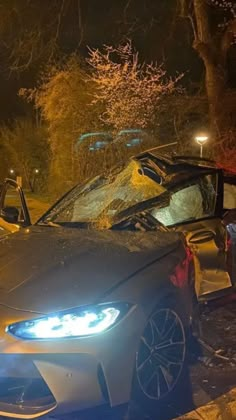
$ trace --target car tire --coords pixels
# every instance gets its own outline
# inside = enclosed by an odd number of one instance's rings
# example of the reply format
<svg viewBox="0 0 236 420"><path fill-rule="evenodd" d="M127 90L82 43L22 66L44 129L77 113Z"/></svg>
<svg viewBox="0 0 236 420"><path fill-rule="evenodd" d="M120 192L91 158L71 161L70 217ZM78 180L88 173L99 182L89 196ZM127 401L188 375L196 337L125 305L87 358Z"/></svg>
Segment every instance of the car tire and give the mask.
<svg viewBox="0 0 236 420"><path fill-rule="evenodd" d="M183 391L183 384L185 384L184 394L186 399L186 390L191 393L191 388L189 385L189 378L187 366L187 338L189 335L188 327L186 327L186 316L181 303L174 298L158 306L150 316L144 329L136 355L131 396L127 418L129 420L142 420L147 419L154 420L163 418L162 412L173 412L173 399L178 400L178 393Z"/></svg>

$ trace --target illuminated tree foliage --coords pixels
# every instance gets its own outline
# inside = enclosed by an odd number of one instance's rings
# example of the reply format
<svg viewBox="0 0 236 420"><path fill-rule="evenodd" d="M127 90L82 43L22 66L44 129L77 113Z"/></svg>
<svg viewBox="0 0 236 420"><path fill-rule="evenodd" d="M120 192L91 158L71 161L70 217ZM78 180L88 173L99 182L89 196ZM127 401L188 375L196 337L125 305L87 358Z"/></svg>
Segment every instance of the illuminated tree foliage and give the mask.
<svg viewBox="0 0 236 420"><path fill-rule="evenodd" d="M94 130L99 131L99 111L98 106L91 106L94 90L92 84L87 78L87 74L78 57L73 56L64 63L56 66L48 66L35 89L21 89L20 95L34 104L35 108L39 110L48 127L49 143L52 157L51 162L50 177L54 192L60 192L67 189L73 184L75 176L78 176L78 164L75 150L75 146L81 134L85 132ZM55 179L58 180L55 186ZM83 167L82 161L80 166Z"/></svg>
<svg viewBox="0 0 236 420"><path fill-rule="evenodd" d="M150 64L140 63L138 53L133 50L130 42L116 48L108 46L104 47L103 51L99 50L90 49L90 55L88 61L93 70L90 79L96 88L94 94L93 103L101 103L104 107L104 112L101 117L103 122L114 130L119 130L126 128L153 128L157 120L157 114L160 103L164 96L169 95L176 91L176 85L181 76L175 79L168 79L165 71L162 66L158 66L152 63Z"/></svg>

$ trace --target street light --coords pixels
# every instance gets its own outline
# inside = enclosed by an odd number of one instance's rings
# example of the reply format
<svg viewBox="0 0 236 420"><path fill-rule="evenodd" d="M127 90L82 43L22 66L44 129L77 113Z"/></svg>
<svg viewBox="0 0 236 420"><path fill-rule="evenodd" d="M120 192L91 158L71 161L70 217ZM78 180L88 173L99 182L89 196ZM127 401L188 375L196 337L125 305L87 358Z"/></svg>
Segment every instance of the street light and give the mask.
<svg viewBox="0 0 236 420"><path fill-rule="evenodd" d="M15 171L13 170L15 169L10 169L9 171L11 175L13 175Z"/></svg>
<svg viewBox="0 0 236 420"><path fill-rule="evenodd" d="M40 172L38 168L34 168L33 173L32 181L32 185L31 189L32 187L32 192L34 192L35 188L36 179L39 174L39 172Z"/></svg>
<svg viewBox="0 0 236 420"><path fill-rule="evenodd" d="M203 155L203 147L206 142L207 142L208 138L208 136L204 135L199 135L195 137L196 142L200 145L200 156L202 159Z"/></svg>

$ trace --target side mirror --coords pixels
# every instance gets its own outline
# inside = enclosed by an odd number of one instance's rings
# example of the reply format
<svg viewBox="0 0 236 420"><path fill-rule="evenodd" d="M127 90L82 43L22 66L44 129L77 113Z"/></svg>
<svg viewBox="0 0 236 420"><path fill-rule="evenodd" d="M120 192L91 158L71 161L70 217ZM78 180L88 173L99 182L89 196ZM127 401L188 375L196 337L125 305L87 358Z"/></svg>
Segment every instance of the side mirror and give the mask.
<svg viewBox="0 0 236 420"><path fill-rule="evenodd" d="M8 206L0 210L0 217L2 217L6 222L11 223L17 223L18 221L19 215L19 211L16 207Z"/></svg>

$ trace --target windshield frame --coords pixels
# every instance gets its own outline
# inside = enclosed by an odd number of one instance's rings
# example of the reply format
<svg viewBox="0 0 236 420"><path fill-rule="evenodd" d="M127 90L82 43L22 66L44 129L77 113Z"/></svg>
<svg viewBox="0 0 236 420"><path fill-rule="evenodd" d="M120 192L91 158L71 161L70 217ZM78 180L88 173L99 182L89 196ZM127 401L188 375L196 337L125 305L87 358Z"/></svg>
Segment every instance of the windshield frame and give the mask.
<svg viewBox="0 0 236 420"><path fill-rule="evenodd" d="M149 175L147 171L151 170L148 165L133 156L128 162L117 165L107 172L88 179L81 184L77 184L68 191L53 204L35 223L37 225L66 226L70 227L81 226L93 226L96 221L67 221L56 221L52 216L67 208L66 200L67 196L71 196L68 202L73 201L73 191L78 190L76 196L78 197L85 192L89 192L94 189L104 186L108 183L109 185L109 176L117 178L132 162L136 162L140 167L144 176L148 178L150 182L154 182L158 185L163 188L162 183L158 182L160 178L159 174ZM112 221L111 227L126 217L126 212L127 215L136 213L143 209L146 209L153 205L157 205L161 197L165 199L165 195L167 198L168 192L166 191L160 191L159 195L141 201L122 210L117 212ZM60 208L60 204L65 200L64 206ZM98 182L97 186L94 185Z"/></svg>
<svg viewBox="0 0 236 420"><path fill-rule="evenodd" d="M115 215L110 228L117 225L121 222L141 212L148 211L155 207L161 207L167 205L173 191L186 181L190 182L199 177L205 174L218 173L220 172L220 170L205 168L189 176L184 177L184 179L179 179L177 175L176 178L163 183L166 190L160 193L160 195L142 201L122 210ZM98 179L105 179L110 174L117 173L117 170L125 168L128 163L117 166L107 173L88 179L81 184L77 184L56 201L40 218L36 223L36 225L45 225L51 220L47 218L51 212L70 194L78 187L79 194L83 192L83 188L88 184L88 190ZM76 222L60 222L54 224L63 227L87 227L89 226L94 227L93 222L74 221ZM138 161L143 169L147 167L145 163L136 158L132 158L129 160L134 160ZM216 215L220 214L219 207L219 203L217 203L216 210Z"/></svg>

